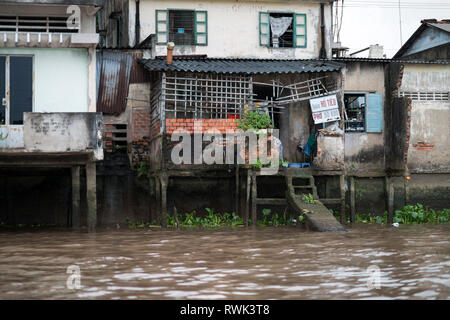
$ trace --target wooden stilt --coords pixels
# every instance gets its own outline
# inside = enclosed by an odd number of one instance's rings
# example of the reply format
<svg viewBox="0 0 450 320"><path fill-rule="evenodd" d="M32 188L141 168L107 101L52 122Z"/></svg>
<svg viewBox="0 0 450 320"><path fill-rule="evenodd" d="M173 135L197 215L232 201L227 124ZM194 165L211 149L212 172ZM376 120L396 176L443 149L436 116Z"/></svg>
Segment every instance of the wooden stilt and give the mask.
<svg viewBox="0 0 450 320"><path fill-rule="evenodd" d="M87 201L88 213L87 220L88 228L88 232L95 232L97 223L97 209L96 186L96 162L88 162L86 165L86 186L87 198L86 196Z"/></svg>
<svg viewBox="0 0 450 320"><path fill-rule="evenodd" d="M80 209L80 166L76 166L71 168L72 190L72 227L75 228L80 228L81 224Z"/></svg>
<svg viewBox="0 0 450 320"><path fill-rule="evenodd" d="M168 178L169 180L167 173L163 173L160 177L161 185L161 224L163 228L167 228L167 198Z"/></svg>
<svg viewBox="0 0 450 320"><path fill-rule="evenodd" d="M256 226L257 214L257 200L256 202L257 196L257 190L256 175L253 173L251 177L251 190L252 198L251 202L252 208L252 225L255 226Z"/></svg>
<svg viewBox="0 0 450 320"><path fill-rule="evenodd" d="M350 179L350 221L352 224L355 223L356 213L356 199L355 180L353 176L351 176Z"/></svg>
<svg viewBox="0 0 450 320"><path fill-rule="evenodd" d="M251 177L250 170L247 170L246 180L246 190L245 209L245 218L244 216L245 227L248 227L249 213L250 197L251 181Z"/></svg>
<svg viewBox="0 0 450 320"><path fill-rule="evenodd" d="M343 224L346 222L345 205L345 177L346 176L342 175L340 177L340 190L341 206L340 219L340 223Z"/></svg>

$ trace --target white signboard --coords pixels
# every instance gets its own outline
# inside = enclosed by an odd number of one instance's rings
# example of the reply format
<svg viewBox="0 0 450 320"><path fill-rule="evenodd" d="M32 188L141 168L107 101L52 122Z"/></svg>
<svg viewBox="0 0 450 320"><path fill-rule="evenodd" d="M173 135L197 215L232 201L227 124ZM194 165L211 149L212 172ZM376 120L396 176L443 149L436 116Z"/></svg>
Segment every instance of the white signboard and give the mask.
<svg viewBox="0 0 450 320"><path fill-rule="evenodd" d="M337 100L336 95L328 95L330 96L325 96L317 98L310 99L310 103L312 114L315 124L318 124L333 121L340 120L340 114Z"/></svg>

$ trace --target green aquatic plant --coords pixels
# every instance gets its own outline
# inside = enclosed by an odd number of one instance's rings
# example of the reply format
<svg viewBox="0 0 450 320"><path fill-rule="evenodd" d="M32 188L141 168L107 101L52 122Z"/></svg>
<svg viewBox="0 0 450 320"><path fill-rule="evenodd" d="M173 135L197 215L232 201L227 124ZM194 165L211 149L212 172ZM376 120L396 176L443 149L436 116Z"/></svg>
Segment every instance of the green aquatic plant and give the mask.
<svg viewBox="0 0 450 320"><path fill-rule="evenodd" d="M421 204L417 204L415 205L409 205L404 207L400 210L396 210L393 218L393 222L405 224L433 223L445 223L449 222L450 218L450 209L439 210L435 210L425 207Z"/></svg>
<svg viewBox="0 0 450 320"><path fill-rule="evenodd" d="M239 227L244 225L244 219L236 214L235 212L216 213L213 208L205 208L206 214L202 216L197 216L196 210L189 213L172 215L173 214L167 214L166 219L168 227L175 228L187 228L196 227L205 228L228 227ZM286 211L281 215L277 213L272 213L271 209L263 209L262 214L262 219L257 220L257 225L262 227L271 226L280 226L293 225L296 221L293 216L287 216ZM150 223L146 223L141 221L131 222L129 218L127 217L126 221L129 228L155 227L156 222ZM252 221L249 217L249 224L252 225Z"/></svg>
<svg viewBox="0 0 450 320"><path fill-rule="evenodd" d="M393 219L393 223L408 224L438 223L446 223L450 221L450 209L436 210L425 207L421 204L417 204L415 205L411 205L405 206L401 209L394 212ZM388 224L388 212L386 211L381 215L375 215L368 213L355 213L355 222L358 223L384 224ZM350 217L347 215L347 222L350 222ZM336 213L333 214L337 217Z"/></svg>

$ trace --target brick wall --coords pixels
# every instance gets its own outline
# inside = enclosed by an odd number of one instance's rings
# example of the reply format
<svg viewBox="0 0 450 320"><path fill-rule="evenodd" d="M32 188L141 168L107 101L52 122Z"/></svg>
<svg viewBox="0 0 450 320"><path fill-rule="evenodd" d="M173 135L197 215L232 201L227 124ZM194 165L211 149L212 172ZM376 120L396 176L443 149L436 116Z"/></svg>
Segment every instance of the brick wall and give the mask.
<svg viewBox="0 0 450 320"><path fill-rule="evenodd" d="M132 108L132 126L131 149L131 158L133 164L139 163L143 161L148 161L149 157L150 123L150 114L148 108Z"/></svg>
<svg viewBox="0 0 450 320"><path fill-rule="evenodd" d="M200 129L202 133L209 129L217 129L221 131L224 135L226 131L228 129L236 130L238 125L235 119L202 119L201 122L202 126L196 128L194 122L200 120L194 119L166 119L166 133L170 134L177 129L186 129L189 133L193 133L195 127L195 128L196 132L200 132Z"/></svg>
<svg viewBox="0 0 450 320"><path fill-rule="evenodd" d="M132 137L132 141L136 141L141 139L145 137L149 137L150 133L150 114L148 109L134 108L132 110L132 119L133 123L132 126L133 130L132 131L133 135Z"/></svg>

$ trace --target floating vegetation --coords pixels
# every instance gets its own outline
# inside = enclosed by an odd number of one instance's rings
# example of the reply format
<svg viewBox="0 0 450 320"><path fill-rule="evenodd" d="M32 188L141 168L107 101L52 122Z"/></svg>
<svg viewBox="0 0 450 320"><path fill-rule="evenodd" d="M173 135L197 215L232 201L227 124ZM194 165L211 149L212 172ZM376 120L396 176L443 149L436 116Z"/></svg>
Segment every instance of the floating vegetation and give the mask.
<svg viewBox="0 0 450 320"><path fill-rule="evenodd" d="M240 227L244 226L245 222L243 218L239 216L234 212L230 213L215 213L213 208L205 208L206 214L200 216L194 211L190 213L178 214L176 216L169 214L167 216L167 227L174 227L185 228L196 227L204 228L227 227ZM256 221L257 226L265 227L266 226L283 226L294 225L297 220L292 216L287 216L286 211L282 214L274 213L269 209L262 209L262 219ZM127 224L129 228L158 227L155 220L151 223L137 222L131 222L127 217ZM249 218L249 225L253 224L251 218Z"/></svg>
<svg viewBox="0 0 450 320"><path fill-rule="evenodd" d="M421 204L418 204L405 206L400 210L395 210L393 217L393 223L406 224L440 223L446 223L450 221L450 209L436 210L425 207ZM388 224L388 212L386 211L381 215L368 214L358 213L355 214L355 223L362 223ZM338 220L339 218L339 212L332 212ZM347 214L347 222L350 222L350 218Z"/></svg>

